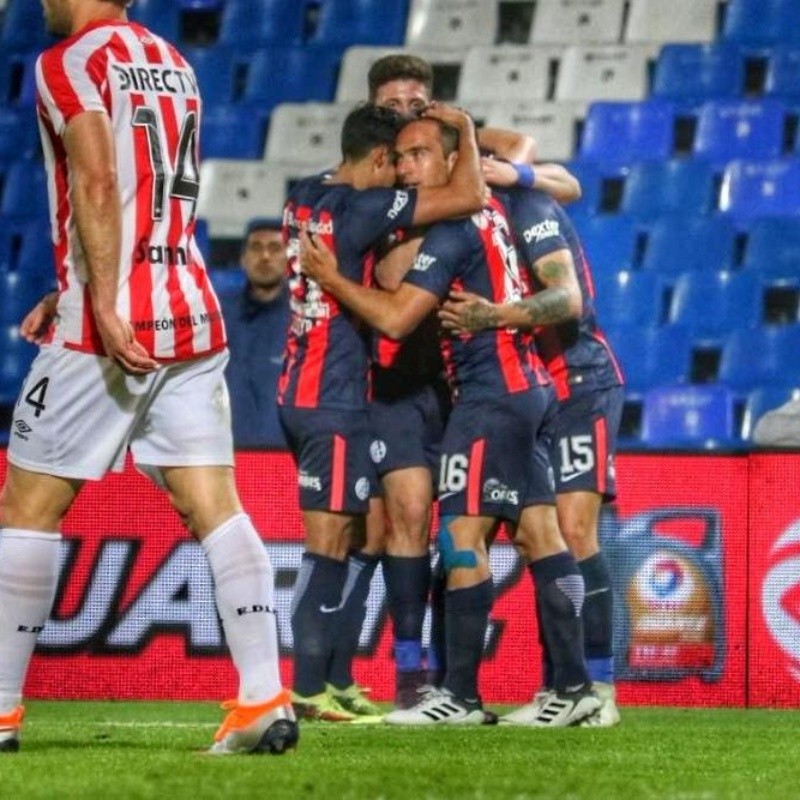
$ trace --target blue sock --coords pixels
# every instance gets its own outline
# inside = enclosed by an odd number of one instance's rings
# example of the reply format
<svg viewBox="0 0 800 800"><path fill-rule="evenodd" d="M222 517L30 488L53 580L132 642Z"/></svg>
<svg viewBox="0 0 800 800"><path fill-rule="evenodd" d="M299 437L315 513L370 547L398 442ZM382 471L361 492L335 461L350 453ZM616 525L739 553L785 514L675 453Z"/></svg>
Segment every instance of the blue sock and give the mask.
<svg viewBox="0 0 800 800"><path fill-rule="evenodd" d="M601 552L577 564L584 578L586 593L582 612L584 632L584 646L588 671L592 680L608 683L614 682L613 633L613 593L611 577L607 562Z"/></svg>
<svg viewBox="0 0 800 800"><path fill-rule="evenodd" d="M353 684L352 662L358 647L358 643L366 614L366 603L371 583L379 558L360 552L350 554L347 563L347 571L340 601L340 609L335 616L335 633L333 641L333 653L328 672L328 680L336 688L345 689Z"/></svg>
<svg viewBox="0 0 800 800"><path fill-rule="evenodd" d="M430 559L428 555L416 557L405 557L385 555L383 559L383 571L387 595L387 602L394 629L395 644L394 652L397 671L418 671L422 669L422 630L431 580Z"/></svg>
<svg viewBox="0 0 800 800"><path fill-rule="evenodd" d="M328 669L333 651L332 617L339 613L337 609L340 603L347 570L347 563L316 554L304 553L294 588L292 608L292 628L294 644L294 689L299 695L312 696L324 691Z"/></svg>

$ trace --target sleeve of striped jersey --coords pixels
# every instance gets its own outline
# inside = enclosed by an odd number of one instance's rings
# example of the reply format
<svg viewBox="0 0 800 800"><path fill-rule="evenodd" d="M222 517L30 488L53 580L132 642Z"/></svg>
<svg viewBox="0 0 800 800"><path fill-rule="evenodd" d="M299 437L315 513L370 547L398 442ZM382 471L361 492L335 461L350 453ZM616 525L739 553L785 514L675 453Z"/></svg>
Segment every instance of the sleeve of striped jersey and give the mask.
<svg viewBox="0 0 800 800"><path fill-rule="evenodd" d="M466 245L468 238L462 228L445 223L433 227L425 237L410 269L404 277L405 282L426 290L441 298L446 297L453 279L457 276L460 265L470 263Z"/></svg>
<svg viewBox="0 0 800 800"><path fill-rule="evenodd" d="M549 196L542 192L528 190L517 194L513 206L513 222L520 245L529 264L531 264L550 253L570 248L562 222L562 216L557 205Z"/></svg>
<svg viewBox="0 0 800 800"><path fill-rule="evenodd" d="M352 222L352 232L357 241L358 250L367 249L396 229L410 227L413 218L417 195L415 189L403 190L376 188L357 192L349 211L349 215Z"/></svg>
<svg viewBox="0 0 800 800"><path fill-rule="evenodd" d="M37 63L36 76L38 94L58 134L61 134L69 121L78 114L87 111L96 111L108 113L100 88L88 71L88 62L85 54L79 46L69 48L52 48L41 55Z"/></svg>

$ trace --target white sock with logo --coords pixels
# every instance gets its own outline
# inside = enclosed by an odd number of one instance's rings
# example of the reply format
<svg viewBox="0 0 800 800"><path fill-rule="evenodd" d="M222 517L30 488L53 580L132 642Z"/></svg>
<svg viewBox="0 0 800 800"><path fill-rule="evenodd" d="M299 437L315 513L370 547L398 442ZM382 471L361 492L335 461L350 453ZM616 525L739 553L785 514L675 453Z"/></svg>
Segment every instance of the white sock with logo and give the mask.
<svg viewBox="0 0 800 800"><path fill-rule="evenodd" d="M59 578L59 545L62 534L29 531L10 528L0 529L0 716L7 714L20 704L25 677L38 636L51 611Z"/></svg>
<svg viewBox="0 0 800 800"><path fill-rule="evenodd" d="M252 705L267 701L281 691L277 629L274 605L274 579L272 566L265 548L248 515L243 513L233 516L205 537L201 543L207 557L214 581L216 602L230 652L239 675L239 703Z"/></svg>

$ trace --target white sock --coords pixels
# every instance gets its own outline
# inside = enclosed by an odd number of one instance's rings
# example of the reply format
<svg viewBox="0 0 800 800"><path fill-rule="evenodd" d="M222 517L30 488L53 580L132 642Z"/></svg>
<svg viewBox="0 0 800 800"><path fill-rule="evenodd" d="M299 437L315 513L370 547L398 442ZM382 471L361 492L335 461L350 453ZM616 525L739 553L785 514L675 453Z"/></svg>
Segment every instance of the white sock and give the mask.
<svg viewBox="0 0 800 800"><path fill-rule="evenodd" d="M216 602L230 652L239 675L239 703L257 704L273 698L282 688L279 670L278 637L274 604L274 579L272 567L263 543L247 515L243 513L233 516L209 534L201 543L208 559L214 581Z"/></svg>
<svg viewBox="0 0 800 800"><path fill-rule="evenodd" d="M50 613L54 599L59 575L59 553L60 533L48 533L7 528L0 530L0 715L5 715L20 703L25 676L38 636Z"/></svg>

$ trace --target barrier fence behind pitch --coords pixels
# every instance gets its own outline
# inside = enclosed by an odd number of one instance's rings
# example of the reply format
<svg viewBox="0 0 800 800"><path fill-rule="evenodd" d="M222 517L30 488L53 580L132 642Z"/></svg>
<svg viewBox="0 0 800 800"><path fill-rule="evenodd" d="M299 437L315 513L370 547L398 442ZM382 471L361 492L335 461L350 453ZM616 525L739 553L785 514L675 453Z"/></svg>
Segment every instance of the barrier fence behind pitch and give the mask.
<svg viewBox="0 0 800 800"><path fill-rule="evenodd" d="M612 566L616 607L616 664L621 702L636 704L800 707L800 459L800 454L704 455L621 454L617 462L619 499L614 510L603 513L601 537ZM219 699L236 694L236 684L214 608L211 579L200 548L188 537L162 494L129 466L125 473L88 486L66 520L61 579L54 611L42 634L26 687L29 698L120 698ZM487 702L525 702L539 684L539 659L530 580L507 541L501 537L492 549L496 596L481 674L482 693ZM290 596L302 549L302 529L296 503L296 478L290 458L283 453L239 453L236 472L243 501L266 542L276 573L276 602L285 680L291 682ZM390 699L393 689L390 624L385 610L383 584L379 571L374 579L355 674L380 699ZM0 450L0 473L5 469L5 454Z"/></svg>

